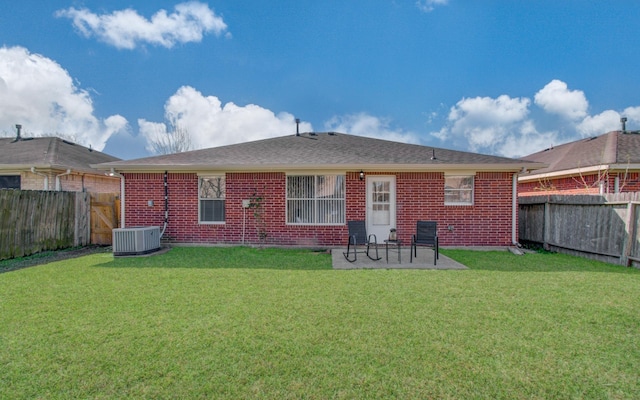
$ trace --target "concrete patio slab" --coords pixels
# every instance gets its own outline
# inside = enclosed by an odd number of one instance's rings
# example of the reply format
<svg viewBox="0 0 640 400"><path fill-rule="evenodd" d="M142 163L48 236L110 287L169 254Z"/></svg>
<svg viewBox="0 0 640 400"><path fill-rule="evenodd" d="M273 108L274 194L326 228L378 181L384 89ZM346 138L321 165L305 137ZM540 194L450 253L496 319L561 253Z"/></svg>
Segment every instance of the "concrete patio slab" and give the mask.
<svg viewBox="0 0 640 400"><path fill-rule="evenodd" d="M445 256L440 253L439 258L436 265L433 264L433 250L428 248L418 248L417 255L410 264L410 251L409 247L402 247L400 255L400 262L398 259L398 253L390 248L387 261L384 245L378 245L378 252L380 260L374 261L367 257L366 253L357 253L357 261L352 263L347 261L343 254L347 248L336 248L331 250L332 257L333 269L422 269L445 270L463 270L468 269L466 266ZM375 249L371 249L370 253L375 259ZM359 247L362 251L365 247Z"/></svg>

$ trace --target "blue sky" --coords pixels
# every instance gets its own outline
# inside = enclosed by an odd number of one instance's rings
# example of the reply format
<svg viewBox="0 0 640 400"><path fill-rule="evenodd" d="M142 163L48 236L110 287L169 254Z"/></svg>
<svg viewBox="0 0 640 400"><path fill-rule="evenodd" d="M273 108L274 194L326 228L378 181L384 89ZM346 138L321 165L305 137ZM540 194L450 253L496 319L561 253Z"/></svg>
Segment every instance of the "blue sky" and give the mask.
<svg viewBox="0 0 640 400"><path fill-rule="evenodd" d="M169 1L24 0L4 4L0 11L0 135L13 136L18 122L26 136L60 135L127 160L150 155L149 142L173 125L188 132L196 149L295 133L295 118L301 118L301 131L336 131L438 147L517 157L554 145L619 129L621 116L627 117L627 129L640 129L640 36L638 32L640 4L637 0L577 1L420 0L288 1L217 0L193 2Z"/></svg>

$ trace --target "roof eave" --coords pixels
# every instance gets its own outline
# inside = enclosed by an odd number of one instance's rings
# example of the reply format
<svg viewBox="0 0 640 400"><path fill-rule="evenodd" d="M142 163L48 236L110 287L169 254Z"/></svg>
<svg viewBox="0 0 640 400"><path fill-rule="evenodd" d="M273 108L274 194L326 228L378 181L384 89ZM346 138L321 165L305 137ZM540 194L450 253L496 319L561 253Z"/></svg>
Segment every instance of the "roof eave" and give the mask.
<svg viewBox="0 0 640 400"><path fill-rule="evenodd" d="M35 168L38 170L56 170L65 171L69 169L74 173L87 174L100 175L102 174L101 169L85 168L81 168L62 165L52 164L0 164L0 171L22 171L29 172L33 166Z"/></svg>
<svg viewBox="0 0 640 400"><path fill-rule="evenodd" d="M602 164L593 166L576 168L558 171L553 171L545 173L536 173L529 175L522 175L518 177L519 182L523 182L536 181L542 179L553 179L567 177L584 174L591 174L609 170L610 171L627 171L631 170L635 171L640 170L640 164L636 163L632 164Z"/></svg>
<svg viewBox="0 0 640 400"><path fill-rule="evenodd" d="M135 165L130 165L122 163L92 164L90 167L105 171L110 171L135 173L172 171L177 172L219 171L232 172L263 172L336 170L355 171L361 170L368 171L391 172L441 171L477 171L500 172L517 172L523 170L534 170L547 167L547 165L535 162L515 162L506 164L496 163L462 164L446 164L442 163L422 164L248 164L244 165L232 164L224 164L214 165L210 164L168 165L143 164Z"/></svg>

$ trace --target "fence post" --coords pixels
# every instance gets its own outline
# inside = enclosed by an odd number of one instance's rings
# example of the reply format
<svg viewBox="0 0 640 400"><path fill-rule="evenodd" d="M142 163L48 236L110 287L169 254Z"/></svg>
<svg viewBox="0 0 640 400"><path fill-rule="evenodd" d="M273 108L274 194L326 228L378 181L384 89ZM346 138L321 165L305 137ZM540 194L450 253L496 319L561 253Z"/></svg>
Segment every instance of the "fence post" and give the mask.
<svg viewBox="0 0 640 400"><path fill-rule="evenodd" d="M629 257L631 253L633 240L634 240L636 235L635 228L635 214L636 204L629 199L627 206L627 217L625 223L625 234L620 263L625 266L630 266Z"/></svg>
<svg viewBox="0 0 640 400"><path fill-rule="evenodd" d="M543 225L543 248L548 251L550 248L549 244L549 240L551 235L551 223L550 208L550 204L548 200L544 202Z"/></svg>

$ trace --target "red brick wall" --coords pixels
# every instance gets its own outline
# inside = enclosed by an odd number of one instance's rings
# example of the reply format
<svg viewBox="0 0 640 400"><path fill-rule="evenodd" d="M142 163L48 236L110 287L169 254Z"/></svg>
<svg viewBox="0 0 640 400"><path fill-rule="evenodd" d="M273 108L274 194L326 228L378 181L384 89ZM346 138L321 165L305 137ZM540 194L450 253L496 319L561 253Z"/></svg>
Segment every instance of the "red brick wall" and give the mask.
<svg viewBox="0 0 640 400"><path fill-rule="evenodd" d="M253 209L242 209L242 200L258 196L262 198L264 229L267 233L265 243L283 245L329 246L345 245L347 234L346 224L342 226L303 226L286 224L286 173L226 173L226 222L222 224L198 224L198 176L193 173L168 173L169 210L168 225L163 239L183 243L242 243L244 221L244 243L249 244L262 243ZM407 244L415 230L416 220L437 220L441 245L511 245L511 225L512 173L477 173L475 180L474 204L470 206L444 206L444 173L396 173L398 234ZM162 226L164 219L164 173L148 174L125 174L125 215L127 227L142 226ZM346 206L347 220L365 219L366 210L365 181L359 181L358 172L349 172L346 176ZM148 200L153 200L153 206L148 206Z"/></svg>
<svg viewBox="0 0 640 400"><path fill-rule="evenodd" d="M117 177L113 177L90 174L84 174L72 173L72 174L60 176L60 190L64 191L79 192L83 191L93 193L120 193L120 179ZM44 176L28 172L21 172L21 190L44 190ZM56 190L56 176L65 172L61 171L42 170L37 172L48 175L48 190Z"/></svg>

